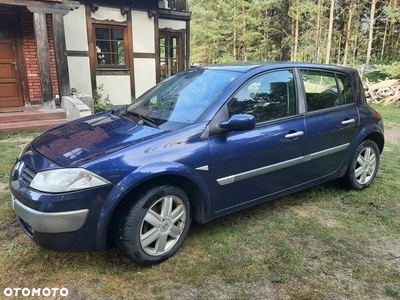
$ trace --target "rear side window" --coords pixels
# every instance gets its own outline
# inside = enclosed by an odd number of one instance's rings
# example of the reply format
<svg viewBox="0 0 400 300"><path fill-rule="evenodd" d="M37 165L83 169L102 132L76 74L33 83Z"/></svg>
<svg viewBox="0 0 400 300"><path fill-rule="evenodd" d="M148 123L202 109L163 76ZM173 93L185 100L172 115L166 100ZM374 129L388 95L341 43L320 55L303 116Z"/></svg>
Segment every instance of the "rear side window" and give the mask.
<svg viewBox="0 0 400 300"><path fill-rule="evenodd" d="M257 124L297 114L296 113L296 99L293 72L290 70L283 70L268 73L258 76L250 80L243 86L239 90L228 105L229 116L236 114L250 114L254 116Z"/></svg>
<svg viewBox="0 0 400 300"><path fill-rule="evenodd" d="M308 112L331 108L353 103L353 95L350 78L347 75L329 72L312 70L300 70L306 94L307 108Z"/></svg>

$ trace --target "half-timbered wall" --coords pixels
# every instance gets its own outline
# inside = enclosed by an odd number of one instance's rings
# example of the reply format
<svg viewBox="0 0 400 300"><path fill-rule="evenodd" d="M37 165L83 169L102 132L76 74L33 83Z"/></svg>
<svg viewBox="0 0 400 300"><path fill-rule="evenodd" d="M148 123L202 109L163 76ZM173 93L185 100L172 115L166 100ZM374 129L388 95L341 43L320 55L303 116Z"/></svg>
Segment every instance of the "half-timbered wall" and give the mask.
<svg viewBox="0 0 400 300"><path fill-rule="evenodd" d="M91 75L89 55L88 35L88 31L86 23L86 14L84 5L80 5L80 7L64 16L64 24L68 61L70 84L71 88L75 88L78 93L92 95L92 90Z"/></svg>

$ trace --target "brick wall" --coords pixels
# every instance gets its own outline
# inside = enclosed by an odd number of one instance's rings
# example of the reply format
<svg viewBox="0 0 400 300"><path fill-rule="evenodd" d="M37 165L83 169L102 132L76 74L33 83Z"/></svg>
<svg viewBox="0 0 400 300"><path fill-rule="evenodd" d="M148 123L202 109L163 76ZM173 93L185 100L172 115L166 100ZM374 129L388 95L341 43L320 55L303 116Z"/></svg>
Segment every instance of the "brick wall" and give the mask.
<svg viewBox="0 0 400 300"><path fill-rule="evenodd" d="M37 52L34 34L33 23L33 13L29 12L26 8L21 8L20 16L22 20L14 20L17 22L21 22L22 32L22 40L27 73L28 88L29 94L29 101L33 104L41 104L42 96L37 56ZM49 48L54 96L59 93L56 69L53 34L51 14L46 16L48 35ZM0 18L5 17L13 17L13 13L12 6L0 5Z"/></svg>
<svg viewBox="0 0 400 300"><path fill-rule="evenodd" d="M58 83L56 67L55 51L54 46L54 40L52 20L52 15L48 15L46 16L47 20L48 39L50 56L51 70L52 75L53 89L54 97L59 94L59 90Z"/></svg>
<svg viewBox="0 0 400 300"><path fill-rule="evenodd" d="M37 58L37 52L34 34L33 23L33 14L27 10L23 9L21 13L22 32L24 53L25 57L29 90L30 100L33 104L41 103L41 95L42 95L40 82L39 69ZM51 14L46 16L48 34L49 50L51 64L53 87L54 96L58 94L58 86L56 69L54 47L52 24Z"/></svg>

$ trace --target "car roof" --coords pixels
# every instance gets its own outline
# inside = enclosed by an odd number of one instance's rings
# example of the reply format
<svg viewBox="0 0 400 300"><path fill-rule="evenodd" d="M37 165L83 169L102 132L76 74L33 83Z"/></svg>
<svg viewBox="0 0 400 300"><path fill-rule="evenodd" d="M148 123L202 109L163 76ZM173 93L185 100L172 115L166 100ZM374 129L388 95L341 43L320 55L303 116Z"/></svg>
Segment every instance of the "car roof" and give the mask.
<svg viewBox="0 0 400 300"><path fill-rule="evenodd" d="M199 67L205 69L211 69L231 71L246 73L252 70L257 69L269 69L269 67L284 67L291 68L295 67L300 68L316 68L326 70L348 72L355 72L357 70L345 67L322 64L311 63L297 62L271 61L253 61L251 62L237 62L233 63L213 64Z"/></svg>

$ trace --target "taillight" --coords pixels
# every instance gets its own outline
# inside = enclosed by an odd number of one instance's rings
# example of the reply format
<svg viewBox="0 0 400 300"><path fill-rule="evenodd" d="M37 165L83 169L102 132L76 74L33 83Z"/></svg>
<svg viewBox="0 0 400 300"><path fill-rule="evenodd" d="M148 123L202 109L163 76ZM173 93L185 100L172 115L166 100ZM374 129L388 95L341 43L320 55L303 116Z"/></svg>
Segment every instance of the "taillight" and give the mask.
<svg viewBox="0 0 400 300"><path fill-rule="evenodd" d="M382 118L379 112L373 108L372 109L375 115L378 119L379 120L383 119Z"/></svg>

